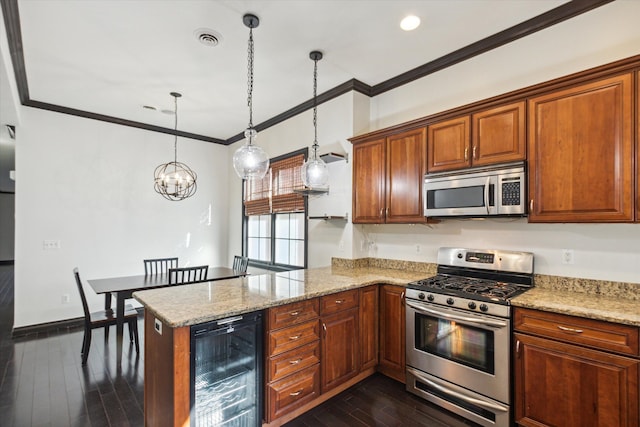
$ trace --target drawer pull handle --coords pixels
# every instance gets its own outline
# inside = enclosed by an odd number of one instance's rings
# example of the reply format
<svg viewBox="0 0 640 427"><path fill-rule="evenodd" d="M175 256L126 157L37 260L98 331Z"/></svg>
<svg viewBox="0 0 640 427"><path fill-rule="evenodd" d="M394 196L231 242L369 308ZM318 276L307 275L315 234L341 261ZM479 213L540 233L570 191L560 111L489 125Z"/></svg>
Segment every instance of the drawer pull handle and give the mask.
<svg viewBox="0 0 640 427"><path fill-rule="evenodd" d="M562 325L557 325L558 329L559 329L563 331L571 332L576 333L583 333L583 330L579 329L570 328L561 326Z"/></svg>
<svg viewBox="0 0 640 427"><path fill-rule="evenodd" d="M347 300L343 299L340 299L342 300L335 300L335 303L338 304L342 304Z"/></svg>
<svg viewBox="0 0 640 427"><path fill-rule="evenodd" d="M297 311L293 311L295 312L291 312L290 315L291 316L298 316L300 313Z"/></svg>
<svg viewBox="0 0 640 427"><path fill-rule="evenodd" d="M291 392L290 395L291 396L296 396L300 395L303 391L303 389L301 389L295 392Z"/></svg>
<svg viewBox="0 0 640 427"><path fill-rule="evenodd" d="M289 340L296 340L300 338L301 336L302 335L298 335L294 336L291 336L290 335Z"/></svg>
<svg viewBox="0 0 640 427"><path fill-rule="evenodd" d="M303 359L296 359L298 360L294 360L289 362L291 365L295 365L299 364L302 360Z"/></svg>

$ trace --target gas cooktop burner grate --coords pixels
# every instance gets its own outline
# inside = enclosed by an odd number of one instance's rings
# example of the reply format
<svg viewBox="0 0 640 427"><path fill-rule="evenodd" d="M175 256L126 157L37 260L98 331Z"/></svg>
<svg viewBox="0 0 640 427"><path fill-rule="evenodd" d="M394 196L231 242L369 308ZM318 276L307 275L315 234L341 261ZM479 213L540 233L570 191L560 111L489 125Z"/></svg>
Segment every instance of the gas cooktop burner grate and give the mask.
<svg viewBox="0 0 640 427"><path fill-rule="evenodd" d="M417 289L428 291L449 293L462 296L468 296L475 295L501 300L506 300L524 291L525 287L521 285L492 280L439 274L432 277L416 281L411 283L410 287Z"/></svg>

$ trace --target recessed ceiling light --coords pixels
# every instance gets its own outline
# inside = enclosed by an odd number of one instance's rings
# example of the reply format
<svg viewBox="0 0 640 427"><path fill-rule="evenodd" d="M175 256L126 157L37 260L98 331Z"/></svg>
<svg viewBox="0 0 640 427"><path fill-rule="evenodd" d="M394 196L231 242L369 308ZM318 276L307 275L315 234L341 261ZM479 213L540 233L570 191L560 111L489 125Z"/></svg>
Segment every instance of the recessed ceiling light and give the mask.
<svg viewBox="0 0 640 427"><path fill-rule="evenodd" d="M211 29L207 28L199 28L194 31L194 34L199 41L201 43L205 45L210 47L214 47L223 42L223 38L221 34Z"/></svg>
<svg viewBox="0 0 640 427"><path fill-rule="evenodd" d="M407 31L411 31L415 29L419 26L421 21L420 18L414 15L409 15L402 19L400 26L403 30Z"/></svg>

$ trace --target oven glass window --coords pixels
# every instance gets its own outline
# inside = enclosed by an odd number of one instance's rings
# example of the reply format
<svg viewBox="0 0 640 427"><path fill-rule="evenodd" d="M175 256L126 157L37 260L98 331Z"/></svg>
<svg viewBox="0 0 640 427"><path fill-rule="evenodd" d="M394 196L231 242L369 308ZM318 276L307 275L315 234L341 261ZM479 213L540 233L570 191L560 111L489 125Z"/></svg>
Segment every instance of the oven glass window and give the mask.
<svg viewBox="0 0 640 427"><path fill-rule="evenodd" d="M457 322L424 315L416 313L415 318L415 346L419 350L445 358L482 371L491 374L495 374L494 357L494 333L489 330L478 328Z"/></svg>

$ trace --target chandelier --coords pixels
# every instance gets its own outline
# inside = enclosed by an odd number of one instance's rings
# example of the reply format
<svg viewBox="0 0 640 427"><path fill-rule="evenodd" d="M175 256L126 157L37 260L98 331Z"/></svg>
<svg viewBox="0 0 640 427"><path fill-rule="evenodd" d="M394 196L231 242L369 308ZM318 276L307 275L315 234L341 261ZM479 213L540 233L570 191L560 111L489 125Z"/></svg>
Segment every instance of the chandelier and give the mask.
<svg viewBox="0 0 640 427"><path fill-rule="evenodd" d="M301 176L303 184L310 189L324 189L328 190L328 185L329 177L328 168L325 162L319 157L317 152L318 148L317 133L317 67L318 61L322 59L323 55L320 51L313 51L308 55L314 62L313 87L313 113L314 141L312 147L312 155L306 160L301 169Z"/></svg>
<svg viewBox="0 0 640 427"><path fill-rule="evenodd" d="M179 201L187 198L195 194L197 188L196 181L197 177L196 173L185 164L177 161L177 123L178 119L177 104L177 99L183 95L174 91L169 94L174 97L174 114L175 118L174 133L174 161L159 165L155 170L154 175L154 187L155 191L167 199L173 201Z"/></svg>
<svg viewBox="0 0 640 427"><path fill-rule="evenodd" d="M253 74L254 52L253 29L259 26L259 20L257 16L250 14L245 14L243 18L243 22L249 29L248 54L248 91L247 104L249 108L249 121L248 126L244 133L247 143L234 152L233 161L233 165L236 172L241 179L252 179L256 178L260 179L264 177L269 168L269 158L262 148L254 144L257 137L257 132L253 126L252 100L254 79Z"/></svg>

